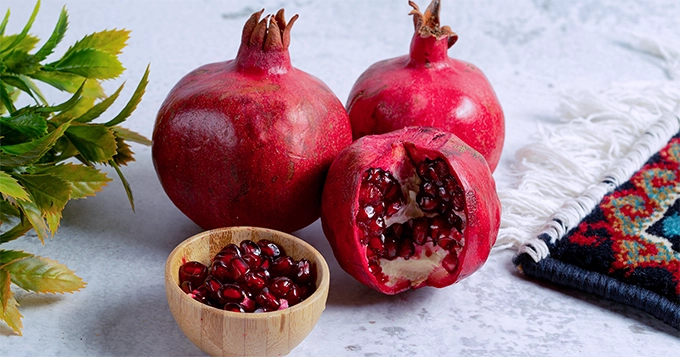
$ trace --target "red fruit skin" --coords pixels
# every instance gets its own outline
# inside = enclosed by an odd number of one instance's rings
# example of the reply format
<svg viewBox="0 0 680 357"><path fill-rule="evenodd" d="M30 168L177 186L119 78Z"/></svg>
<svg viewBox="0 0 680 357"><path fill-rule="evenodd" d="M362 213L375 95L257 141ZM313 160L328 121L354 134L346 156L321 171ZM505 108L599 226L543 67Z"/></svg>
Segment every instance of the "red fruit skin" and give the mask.
<svg viewBox="0 0 680 357"><path fill-rule="evenodd" d="M303 228L319 217L323 179L332 161L340 150L351 143L351 130L347 114L339 100L322 81L291 66L287 45L290 27L296 17L287 25L279 23L284 30L277 43L267 38L253 41L265 19L257 23L261 12L254 15L245 26L242 45L235 60L204 65L183 77L169 93L158 113L153 134L152 155L157 174L165 191L176 206L202 228L209 229L226 226L259 226L289 232ZM259 35L271 37L276 20L272 19L269 29Z"/></svg>
<svg viewBox="0 0 680 357"><path fill-rule="evenodd" d="M355 222L359 206L358 198L362 175L368 168L380 168L391 171L396 160L403 152L404 145L411 143L422 152L429 152L432 157L443 157L448 161L452 173L459 181L465 192L466 199L464 212L467 218L467 225L464 231L465 244L458 257L459 263L456 270L451 274L438 277L430 277L423 285L437 287L446 287L472 274L484 264L496 239L500 224L501 206L495 188L495 183L484 157L453 134L435 128L423 127L409 127L387 134L366 136L359 139L340 153L331 166L324 186L321 218L323 230L341 267L361 283L379 292L392 295L408 290L410 286L397 285L390 287L377 281L374 275L368 271L368 260L365 253L367 247L361 244L359 237L361 233Z"/></svg>
<svg viewBox="0 0 680 357"><path fill-rule="evenodd" d="M351 90L347 104L354 139L367 135L385 133L409 126L431 126L453 133L484 156L492 172L499 163L505 135L504 116L501 106L491 85L481 70L472 64L448 57L447 50L458 37L454 34L437 37L429 34L424 38L417 29L411 43L410 54L378 62L369 67L359 78Z"/></svg>

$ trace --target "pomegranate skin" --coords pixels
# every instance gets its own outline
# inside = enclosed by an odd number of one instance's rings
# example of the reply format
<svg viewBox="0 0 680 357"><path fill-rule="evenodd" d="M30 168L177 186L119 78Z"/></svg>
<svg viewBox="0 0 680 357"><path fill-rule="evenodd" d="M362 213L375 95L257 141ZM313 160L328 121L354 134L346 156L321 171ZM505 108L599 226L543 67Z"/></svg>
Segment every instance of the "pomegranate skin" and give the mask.
<svg viewBox="0 0 680 357"><path fill-rule="evenodd" d="M250 18L244 28L242 43L236 58L225 62L208 64L194 70L181 79L169 93L158 113L153 134L152 157L159 180L170 199L182 212L204 229L240 225L265 227L290 232L303 228L319 218L323 179L333 159L343 148L351 143L351 130L347 113L339 100L322 81L291 66L288 50L290 28L297 15L286 25L282 9L275 17L268 16L260 21L261 10Z"/></svg>
<svg viewBox="0 0 680 357"><path fill-rule="evenodd" d="M358 281L379 292L391 295L425 286L442 287L448 286L472 274L484 264L496 239L500 224L501 205L495 190L495 182L483 156L452 134L435 128L425 127L409 127L386 134L365 136L359 139L340 153L331 166L324 186L321 218L323 230L341 267ZM362 176L370 167L397 172L401 170L402 161L410 159L403 154L410 147L415 149L420 157L443 158L464 190L465 200L464 213L468 220L463 233L464 245L458 255L458 266L448 274L439 269L422 282L398 283L391 286L380 281L368 270L367 244L361 242L362 231L357 224L357 215L360 209L359 198Z"/></svg>
<svg viewBox="0 0 680 357"><path fill-rule="evenodd" d="M427 126L436 127L455 134L485 157L492 172L499 163L505 135L504 116L501 106L491 85L481 70L472 64L448 57L447 50L457 41L457 35L446 26L439 28L439 0L434 0L424 15L420 13L416 5L411 2L416 30L412 40L409 54L375 63L362 74L352 88L346 105L351 122L354 139L367 135L385 133L409 126Z"/></svg>

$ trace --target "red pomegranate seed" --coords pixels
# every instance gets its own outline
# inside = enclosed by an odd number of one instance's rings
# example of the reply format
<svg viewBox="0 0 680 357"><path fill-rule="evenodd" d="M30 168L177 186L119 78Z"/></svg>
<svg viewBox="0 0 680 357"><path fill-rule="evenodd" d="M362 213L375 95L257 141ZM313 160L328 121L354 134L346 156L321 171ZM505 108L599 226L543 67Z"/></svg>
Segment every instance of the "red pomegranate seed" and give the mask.
<svg viewBox="0 0 680 357"><path fill-rule="evenodd" d="M257 256L261 255L261 251L260 247L256 243L251 240L245 240L240 243L240 247L243 254L245 254L249 253Z"/></svg>
<svg viewBox="0 0 680 357"><path fill-rule="evenodd" d="M263 260L262 256L251 254L253 253L246 253L242 255L241 259L243 259L249 267L249 268L253 269L261 267Z"/></svg>
<svg viewBox="0 0 680 357"><path fill-rule="evenodd" d="M231 274L232 281L241 282L245 282L245 275L248 271L250 269L248 264L240 257L235 257L230 261L229 266Z"/></svg>
<svg viewBox="0 0 680 357"><path fill-rule="evenodd" d="M394 182L392 182L387 188L384 194L384 199L387 201L392 201L399 200L403 197L403 193L401 192L401 188L398 183Z"/></svg>
<svg viewBox="0 0 680 357"><path fill-rule="evenodd" d="M299 285L295 284L293 284L290 289L287 295L286 296L286 301L287 299L289 305L291 306L295 305L301 301L302 299L302 289Z"/></svg>
<svg viewBox="0 0 680 357"><path fill-rule="evenodd" d="M299 285L301 300L304 300L311 296L315 291L316 287L312 284L311 283L307 284Z"/></svg>
<svg viewBox="0 0 680 357"><path fill-rule="evenodd" d="M202 303L206 303L208 296L209 293L205 285L201 285L190 293L188 295L195 300L200 302Z"/></svg>
<svg viewBox="0 0 680 357"><path fill-rule="evenodd" d="M183 292L188 293L186 294L190 293L194 290L190 281L185 281L180 284L180 288L181 288Z"/></svg>
<svg viewBox="0 0 680 357"><path fill-rule="evenodd" d="M244 309L240 304L236 303L228 303L224 305L223 309L227 311L235 312L239 312L242 313L246 311Z"/></svg>
<svg viewBox="0 0 680 357"><path fill-rule="evenodd" d="M440 198L443 202L449 202L451 195L446 189L444 186L438 186L436 196Z"/></svg>
<svg viewBox="0 0 680 357"><path fill-rule="evenodd" d="M268 240L263 239L257 242L257 244L261 250L261 255L268 257L272 259L285 255L285 252L282 247Z"/></svg>
<svg viewBox="0 0 680 357"><path fill-rule="evenodd" d="M266 286L269 279L269 271L262 269L252 270L245 274L245 282L249 288L250 288L254 291L258 292Z"/></svg>
<svg viewBox="0 0 680 357"><path fill-rule="evenodd" d="M433 183L425 181L421 186L421 193L424 195L431 197L436 197L438 192L437 187Z"/></svg>
<svg viewBox="0 0 680 357"><path fill-rule="evenodd" d="M438 199L434 197L425 196L421 196L419 197L418 198L418 204L423 211L428 212L435 210L439 205L439 201Z"/></svg>
<svg viewBox="0 0 680 357"><path fill-rule="evenodd" d="M297 262L297 271L295 279L294 279L297 284L301 284L313 282L314 278L314 272L311 263L306 259L304 258Z"/></svg>
<svg viewBox="0 0 680 357"><path fill-rule="evenodd" d="M386 209L386 216L391 216L397 213L403 206L403 205L402 201L396 201L389 204Z"/></svg>
<svg viewBox="0 0 680 357"><path fill-rule="evenodd" d="M448 237L443 237L445 238L440 238L438 241L438 245L442 248L446 250L448 250L452 248L456 245L456 241L452 238Z"/></svg>
<svg viewBox="0 0 680 357"><path fill-rule="evenodd" d="M378 255L382 253L384 240L384 235L379 235L381 236L373 236L369 238L368 247L374 250Z"/></svg>
<svg viewBox="0 0 680 357"><path fill-rule="evenodd" d="M454 252L450 252L446 257L445 256L441 263L445 270L449 272L449 273L453 273L456 269L458 265L458 260L457 256Z"/></svg>
<svg viewBox="0 0 680 357"><path fill-rule="evenodd" d="M413 228L412 226L413 234L413 239L414 243L421 245L425 244L427 240L428 234L428 219L425 217L421 217L413 220Z"/></svg>
<svg viewBox="0 0 680 357"><path fill-rule="evenodd" d="M205 279L204 286L205 286L208 293L208 297L211 298L216 297L219 290L221 289L222 285L218 280L218 279L210 275Z"/></svg>
<svg viewBox="0 0 680 357"><path fill-rule="evenodd" d="M271 279L268 285L269 291L273 294L278 298L285 298L289 291L292 285L294 285L293 281L287 277L276 277Z"/></svg>
<svg viewBox="0 0 680 357"><path fill-rule="evenodd" d="M200 286L208 275L208 267L201 263L196 261L192 261L182 264L179 268L179 280L180 284L186 281L191 281L193 286Z"/></svg>
<svg viewBox="0 0 680 357"><path fill-rule="evenodd" d="M239 303L243 301L245 294L241 288L241 287L235 284L225 284L218 290L217 297L221 304L225 304L230 302L234 302Z"/></svg>
<svg viewBox="0 0 680 357"><path fill-rule="evenodd" d="M368 183L370 184L362 184L360 190L360 202L363 204L376 204L382 201L383 199L382 193L380 191L375 185Z"/></svg>
<svg viewBox="0 0 680 357"><path fill-rule="evenodd" d="M415 253L415 247L413 242L409 239L404 239L401 243L399 247L398 255L406 260L407 260L412 257Z"/></svg>
<svg viewBox="0 0 680 357"><path fill-rule="evenodd" d="M281 276L293 277L296 273L296 263L291 257L287 256L283 256L276 259L272 261L271 265L269 270L271 275L274 277Z"/></svg>
<svg viewBox="0 0 680 357"><path fill-rule="evenodd" d="M280 307L280 303L276 297L267 289L269 288L264 288L256 298L256 302L261 306L265 308L270 309L270 311L276 310Z"/></svg>
<svg viewBox="0 0 680 357"><path fill-rule="evenodd" d="M388 259L386 260L391 260L395 259L398 255L399 243L394 236L388 236L385 241L384 245L383 258Z"/></svg>

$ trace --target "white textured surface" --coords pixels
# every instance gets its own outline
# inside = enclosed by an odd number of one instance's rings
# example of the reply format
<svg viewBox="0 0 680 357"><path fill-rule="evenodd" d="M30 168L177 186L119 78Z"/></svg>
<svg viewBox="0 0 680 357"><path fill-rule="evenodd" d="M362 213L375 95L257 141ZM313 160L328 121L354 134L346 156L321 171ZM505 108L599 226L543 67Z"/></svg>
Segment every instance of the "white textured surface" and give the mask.
<svg viewBox="0 0 680 357"><path fill-rule="evenodd" d="M382 296L360 285L338 267L318 223L296 233L319 249L326 257L333 273L328 306L315 329L290 356L501 356L505 355L676 356L680 348L679 333L636 309L614 304L576 291L560 289L526 280L511 266L511 251L496 252L479 272L456 285L443 289L423 289L393 297ZM130 210L118 179L96 197L68 203L58 235L43 247L33 235L2 246L54 258L74 269L89 283L85 290L68 296L42 296L17 292L24 323L24 337L14 336L6 326L0 326L0 356L202 356L201 352L187 340L176 325L168 309L163 286L163 268L166 257L177 243L201 230L178 211L163 193L151 164L150 149L136 145L137 162L123 169L135 193L137 213ZM641 1L594 0L556 1L540 0L450 1L443 2L442 23L450 25L461 37L449 55L477 64L492 81L506 114L507 132L505 150L496 178L500 187L509 186L513 180L504 173L516 150L528 142L539 122L548 125L554 120L559 91L570 88L604 88L613 81L664 80L665 73L652 58L631 51L619 42L630 30L675 39L680 21L680 4L677 0ZM202 1L71 1L66 4L72 19L63 45L70 44L87 33L114 27L132 29L132 37L122 56L128 86L121 97L128 97L147 63L151 62L151 82L145 98L126 126L150 137L156 112L169 89L182 75L201 64L229 59L235 55L243 22L250 13L264 6L270 13L285 5L288 14L299 13L301 17L293 31L291 50L294 65L324 80L344 102L354 80L373 61L406 53L412 30L406 1ZM65 1L45 0L32 33L47 38ZM4 0L0 11L13 10L8 33L18 33L32 10L32 0Z"/></svg>

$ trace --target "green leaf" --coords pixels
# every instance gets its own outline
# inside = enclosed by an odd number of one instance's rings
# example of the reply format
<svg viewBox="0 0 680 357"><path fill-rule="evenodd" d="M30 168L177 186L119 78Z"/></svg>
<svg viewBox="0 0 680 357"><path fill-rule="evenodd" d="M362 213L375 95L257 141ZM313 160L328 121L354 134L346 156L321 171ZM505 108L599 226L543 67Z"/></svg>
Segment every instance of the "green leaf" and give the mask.
<svg viewBox="0 0 680 357"><path fill-rule="evenodd" d="M2 23L0 23L0 37L4 36L4 33L9 19L10 13L10 9L8 8L4 18L3 19Z"/></svg>
<svg viewBox="0 0 680 357"><path fill-rule="evenodd" d="M3 107L7 109L10 113L12 113L16 111L16 109L13 103L13 100L10 94L7 90L6 86L2 83L0 83L0 102L2 103Z"/></svg>
<svg viewBox="0 0 680 357"><path fill-rule="evenodd" d="M134 153L124 139L117 136L116 137L117 151L113 158L114 162L119 165L125 165L129 162L135 161L134 157Z"/></svg>
<svg viewBox="0 0 680 357"><path fill-rule="evenodd" d="M128 182L123 175L122 172L119 167L114 160L110 160L109 163L114 168L122 182L125 190L133 212L135 211L134 202L134 200L131 188Z"/></svg>
<svg viewBox="0 0 680 357"><path fill-rule="evenodd" d="M48 84L60 90L72 93L76 92L78 89L86 79L80 76L74 74L55 71L50 71L40 70L33 73L29 74L30 77ZM106 94L98 81L87 81L83 90L82 95L86 97L105 98Z"/></svg>
<svg viewBox="0 0 680 357"><path fill-rule="evenodd" d="M72 52L85 49L94 49L112 54L113 55L118 55L125 46L127 41L129 38L130 31L125 29L121 30L113 29L115 30L107 30L91 34L78 41L71 47L66 52L65 56L70 54Z"/></svg>
<svg viewBox="0 0 680 357"><path fill-rule="evenodd" d="M21 217L21 211L14 205L5 199L0 199L0 222L7 222L13 219ZM1 239L0 238L0 243L3 243Z"/></svg>
<svg viewBox="0 0 680 357"><path fill-rule="evenodd" d="M44 136L22 144L0 146L0 166L24 166L36 162L52 148L56 142L64 133L69 126L71 122L66 122L48 134Z"/></svg>
<svg viewBox="0 0 680 357"><path fill-rule="evenodd" d="M45 113L50 113L64 111L69 109L76 105L81 96L86 82L83 82L76 92L66 101L60 104L53 106L39 107L35 109L36 112Z"/></svg>
<svg viewBox="0 0 680 357"><path fill-rule="evenodd" d="M4 64L6 67L5 71L9 73L20 74L30 74L35 72L40 69L41 65L38 59L24 51L15 50L7 54L4 59Z"/></svg>
<svg viewBox="0 0 680 357"><path fill-rule="evenodd" d="M38 173L54 175L68 182L71 186L71 199L81 199L89 196L93 196L112 180L97 169L87 166L68 163L60 165L48 167L39 171Z"/></svg>
<svg viewBox="0 0 680 357"><path fill-rule="evenodd" d="M39 293L57 293L74 292L79 290L85 286L84 282L71 270L56 261L37 256L33 256L19 260L5 266L10 275L11 281L22 289Z"/></svg>
<svg viewBox="0 0 680 357"><path fill-rule="evenodd" d="M25 258L33 256L32 254L21 251L13 250L0 250L0 269L4 269L6 265Z"/></svg>
<svg viewBox="0 0 680 357"><path fill-rule="evenodd" d="M50 237L49 229L43 217L43 214L37 206L31 201L17 201L17 204L21 209L25 217L35 231L38 237L44 245L45 239Z"/></svg>
<svg viewBox="0 0 680 357"><path fill-rule="evenodd" d="M28 200L29 198L28 193L24 189L19 183L19 182L10 175L3 171L0 171L0 192L4 195L9 196L17 200Z"/></svg>
<svg viewBox="0 0 680 357"><path fill-rule="evenodd" d="M118 115L104 125L109 126L114 126L119 124L125 121L132 113L140 102L145 91L148 82L149 68L148 64L145 72L130 100L121 111Z"/></svg>
<svg viewBox="0 0 680 357"><path fill-rule="evenodd" d="M113 130L116 137L119 137L128 141L135 142L143 145L150 146L152 143L152 141L142 135L135 132L126 128L118 126L114 126L114 127L109 128Z"/></svg>
<svg viewBox="0 0 680 357"><path fill-rule="evenodd" d="M110 160L116 153L116 141L112 131L102 124L74 124L66 131L65 135L78 150L85 160L92 162L104 163Z"/></svg>
<svg viewBox="0 0 680 357"><path fill-rule="evenodd" d="M97 118L105 111L109 108L118 97L124 86L124 82L112 95L105 99L95 105L82 115L74 120L76 122L86 123L91 121Z"/></svg>
<svg viewBox="0 0 680 357"><path fill-rule="evenodd" d="M40 7L40 0L38 0L30 17L27 23L20 34L15 37L12 42L0 52L0 54L12 49L24 40L33 24L37 15L38 11Z"/></svg>
<svg viewBox="0 0 680 357"><path fill-rule="evenodd" d="M57 230L61 216L61 213L69 199L71 194L71 187L69 183L55 175L47 174L19 174L15 176L25 187L29 193L34 203L47 219L47 223L49 227L51 235L55 234Z"/></svg>
<svg viewBox="0 0 680 357"><path fill-rule="evenodd" d="M30 111L23 111L19 112L15 112L15 114L9 117L4 117L0 118L0 129L5 136L8 130L9 129L13 129L31 139L39 137L46 134L48 130L47 123L44 117Z"/></svg>
<svg viewBox="0 0 680 357"><path fill-rule="evenodd" d="M0 268L0 311L4 311L7 307L8 303L11 293L10 286L11 284L9 272L5 270Z"/></svg>
<svg viewBox="0 0 680 357"><path fill-rule="evenodd" d="M14 46L13 51L28 52L32 50L39 41L39 38L31 35L25 35L22 40ZM2 37L2 43L0 43L0 52L2 52L8 48L10 44L14 42L19 35L12 35L8 36Z"/></svg>
<svg viewBox="0 0 680 357"><path fill-rule="evenodd" d="M54 30L49 38L43 45L34 55L35 57L41 61L51 54L56 46L60 43L63 38L68 26L68 15L65 6L61 9L60 15Z"/></svg>
<svg viewBox="0 0 680 357"><path fill-rule="evenodd" d="M71 73L79 75L83 77L95 79L110 79L118 77L124 71L124 67L115 55L104 51L91 48L87 48L74 51L67 54L58 61L47 66L45 66L58 71Z"/></svg>
<svg viewBox="0 0 680 357"><path fill-rule="evenodd" d="M2 318L5 322L13 331L19 335L22 335L21 330L23 326L21 320L22 316L17 308L18 304L12 295L11 290L10 292L6 308L2 311L0 311Z"/></svg>
<svg viewBox="0 0 680 357"><path fill-rule="evenodd" d="M26 220L22 220L11 229L5 232L0 235L0 244L8 242L16 239L22 236L28 232L33 226ZM6 211L2 213L7 213Z"/></svg>
<svg viewBox="0 0 680 357"><path fill-rule="evenodd" d="M30 88L19 76L15 75L1 75L0 80L11 86L15 87L24 92L28 94L38 103L38 99L34 95Z"/></svg>
<svg viewBox="0 0 680 357"><path fill-rule="evenodd" d="M49 104L42 93L42 91L37 86L33 80L25 75L22 74L18 76L22 79L22 80L31 90L38 98L41 104L46 106L49 105Z"/></svg>

